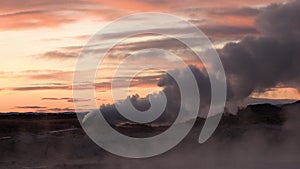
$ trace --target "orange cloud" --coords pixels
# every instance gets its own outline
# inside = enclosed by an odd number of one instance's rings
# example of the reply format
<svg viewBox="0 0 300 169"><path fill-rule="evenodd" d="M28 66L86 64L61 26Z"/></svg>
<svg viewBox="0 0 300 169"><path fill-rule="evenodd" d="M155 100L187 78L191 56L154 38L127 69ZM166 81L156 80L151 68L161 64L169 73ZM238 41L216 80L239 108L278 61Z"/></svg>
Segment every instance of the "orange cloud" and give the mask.
<svg viewBox="0 0 300 169"><path fill-rule="evenodd" d="M22 4L19 0L12 0L10 1L4 1L0 2L1 9L0 10L0 29L5 30L16 30L29 29L41 27L56 27L60 25L76 21L85 18L100 18L108 20L116 19L129 13L136 12L146 12L150 11L176 13L182 10L196 7L207 10L213 11L221 7L234 7L238 8L248 6L259 5L281 1L279 0L267 0L243 1L235 0L231 1L219 0L207 1L189 0L185 1L171 0L140 0L142 1L134 0L115 1L93 0L65 0L64 2L57 0L47 1L29 0ZM235 24L245 24L249 25L249 21L242 18L223 18L224 22L231 21ZM236 9L227 9L231 11ZM232 15L238 15L233 13L232 13ZM207 19L213 19L212 17Z"/></svg>
<svg viewBox="0 0 300 169"><path fill-rule="evenodd" d="M56 27L62 24L63 23L69 23L73 21L75 21L74 18L59 17L55 16L55 13L43 11L24 11L26 12L21 12L5 14L0 15L0 29L5 30L14 30L31 29L39 27Z"/></svg>
<svg viewBox="0 0 300 169"><path fill-rule="evenodd" d="M250 96L254 98L272 99L287 99L296 100L300 100L300 95L299 91L295 88L283 87L279 87L281 88L273 88L262 93L256 92L255 92Z"/></svg>

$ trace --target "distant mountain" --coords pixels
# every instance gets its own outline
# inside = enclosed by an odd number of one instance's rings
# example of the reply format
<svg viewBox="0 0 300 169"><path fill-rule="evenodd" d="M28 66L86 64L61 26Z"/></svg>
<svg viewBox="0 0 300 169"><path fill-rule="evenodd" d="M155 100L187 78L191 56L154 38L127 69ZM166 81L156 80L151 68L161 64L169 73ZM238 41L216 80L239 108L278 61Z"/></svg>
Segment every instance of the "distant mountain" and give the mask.
<svg viewBox="0 0 300 169"><path fill-rule="evenodd" d="M247 107L239 109L236 115L226 114L224 114L222 120L225 121L232 123L241 124L256 124L277 125L283 125L289 117L290 118L294 118L299 117L300 120L300 101L295 101L297 102L280 105L264 104L260 104L248 105ZM295 117L291 117L291 114L295 115L293 116Z"/></svg>
<svg viewBox="0 0 300 169"><path fill-rule="evenodd" d="M270 104L259 104L255 105L250 105L248 106L244 109L242 109L237 112L237 116L239 120L241 123L258 124L264 124L277 125L281 125L283 124L285 120L285 116L281 108Z"/></svg>
<svg viewBox="0 0 300 169"><path fill-rule="evenodd" d="M250 129L269 132L275 129L276 131L284 126L285 129L291 129L297 133L300 128L300 101L298 101L293 103L282 105L281 106L269 104L259 104L249 105L244 108L240 108L236 114L224 113L216 131L217 135L226 136L225 138L233 138L241 135ZM0 129L1 127L0 137L11 136L22 132L39 133L45 133L55 131L70 131L67 129L82 128L75 113L71 112L59 113L56 114L52 113L35 113L31 112L29 113L8 113L0 115ZM120 132L133 137L148 137L153 136L167 130L172 123L156 123L142 124L126 121L118 121L115 123L111 123L111 126ZM195 123L192 133L196 134L198 138L198 133L201 132L202 127L206 119L198 117ZM90 120L94 119L91 115ZM183 122L177 125L185 124ZM184 122L189 124L190 121Z"/></svg>
<svg viewBox="0 0 300 169"><path fill-rule="evenodd" d="M288 118L296 119L300 119L300 100L295 102L286 104L279 105L267 104L269 103L263 104L257 104L249 105L244 108L240 108L236 113L232 114L228 113L224 113L220 123L220 125L248 125L255 124L278 125L283 125ZM51 118L57 118L61 119L68 118L76 118L76 114L74 112L52 113L37 113L31 112L23 113L11 112L9 113L0 113L0 118L7 118L8 116L16 118L36 118L40 119ZM112 123L111 125L118 128L135 128L133 127L144 128L167 127L171 123L157 124L140 124L132 122L126 121L119 121L121 122ZM205 119L199 117L196 121L196 125L201 125L204 123Z"/></svg>

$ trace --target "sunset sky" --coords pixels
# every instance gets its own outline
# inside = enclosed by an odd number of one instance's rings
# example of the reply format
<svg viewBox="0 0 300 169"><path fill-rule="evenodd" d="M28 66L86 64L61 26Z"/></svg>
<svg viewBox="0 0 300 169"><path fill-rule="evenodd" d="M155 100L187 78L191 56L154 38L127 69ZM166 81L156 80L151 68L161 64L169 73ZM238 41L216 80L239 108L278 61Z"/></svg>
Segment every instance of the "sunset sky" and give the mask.
<svg viewBox="0 0 300 169"><path fill-rule="evenodd" d="M279 3L283 5L289 2L281 0L254 0L250 1L242 0L188 0L184 1L176 0L133 0L115 1L93 0L29 0L25 1L19 0L10 0L8 1L0 1L0 55L1 59L0 66L0 95L1 103L0 112L55 112L74 111L72 96L72 79L78 55L90 37L107 24L121 17L138 12L163 12L178 16L191 22L201 29L209 38L218 50L222 51L223 47L230 42L238 43L246 36L257 38L270 35L262 27L259 19L256 23L256 18L273 3ZM188 56L193 55L180 49L180 44L170 42L162 37L155 35L148 34L143 36L132 37L113 49L105 60L106 65L102 69L97 76L97 100L99 105L103 104L112 103L110 92L110 81L109 76L114 66L118 64L118 58L125 56L134 49L141 49L145 47L156 47L158 42L166 42L164 47L180 54ZM287 84L280 80L268 85L257 83L260 88L251 92L250 97L272 99L289 99L296 100L300 99L300 95L297 89L297 82L293 83L289 78ZM149 70L138 75L131 85L130 93L145 96L155 90L162 89L156 85L162 73L156 70ZM123 30L114 30L109 38L121 36ZM187 59L188 63L201 67L201 63L197 62L192 59ZM176 65L165 65L170 69L175 69ZM231 51L228 46L224 51ZM262 19L270 15L262 15ZM153 65L158 60L153 59ZM172 29L172 25L167 25Z"/></svg>

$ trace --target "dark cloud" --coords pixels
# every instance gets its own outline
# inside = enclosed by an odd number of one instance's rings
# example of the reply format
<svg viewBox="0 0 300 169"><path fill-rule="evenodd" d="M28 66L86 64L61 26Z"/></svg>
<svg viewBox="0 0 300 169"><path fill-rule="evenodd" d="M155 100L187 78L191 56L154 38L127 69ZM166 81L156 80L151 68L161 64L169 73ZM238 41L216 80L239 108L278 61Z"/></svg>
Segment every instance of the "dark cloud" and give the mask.
<svg viewBox="0 0 300 169"><path fill-rule="evenodd" d="M151 33L146 33L129 37L125 40L129 40L132 38L143 37L147 37L148 40L140 40L136 42L124 41L115 46L108 51L106 57L110 59L122 59L128 56L133 52L144 49L157 48L171 51L183 57L191 59L191 58L195 58L189 48L184 44L176 39L164 36ZM212 41L224 40L224 38L229 39L237 39L244 36L249 35L258 35L259 33L256 29L250 26L236 26L223 24L210 24L208 25L197 25L205 34L209 36ZM166 28L164 29L157 29L147 30L148 32L155 31L160 31L167 32L174 35L174 37L179 36L184 36L186 40L191 41L196 40L192 33L193 33L191 28ZM107 49L101 46L101 43L99 42L96 47L94 45L85 47L84 52L86 54L94 54L105 53ZM121 37L135 32L126 31L122 31L120 32L110 33L99 36L99 40L112 39ZM81 49L83 46L69 46L64 49ZM182 35L181 32L185 32L187 34ZM187 57L187 52L191 52L189 53ZM61 57L64 58L64 56Z"/></svg>
<svg viewBox="0 0 300 169"><path fill-rule="evenodd" d="M64 81L68 80L72 78L73 73L72 71L54 70L24 70L26 71L12 72L4 72L0 73L0 76L6 78L4 77L19 78L26 79L33 80L31 79L40 80L51 80L55 81L59 80L60 81ZM40 83L36 85L63 85L63 83L57 83L59 82L54 83ZM33 85L35 85L34 83Z"/></svg>
<svg viewBox="0 0 300 169"><path fill-rule="evenodd" d="M0 14L0 17L6 17L15 16L24 15L37 14L41 14L45 12L41 10L35 10L29 11L31 10L27 11L23 11L10 13Z"/></svg>
<svg viewBox="0 0 300 169"><path fill-rule="evenodd" d="M23 109L43 109L48 107L38 106L17 106L14 108Z"/></svg>
<svg viewBox="0 0 300 169"><path fill-rule="evenodd" d="M299 18L300 14L299 8L300 10L300 1L296 0L289 3L283 4L277 4L271 5L264 10L259 16L256 21L256 28L266 36L272 37L283 40L288 41L295 40L299 40L300 34L300 22Z"/></svg>
<svg viewBox="0 0 300 169"><path fill-rule="evenodd" d="M52 59L76 59L78 54L74 52L67 52L53 51L49 51L51 52L47 52L40 56L41 58Z"/></svg>
<svg viewBox="0 0 300 169"><path fill-rule="evenodd" d="M137 38L144 37L149 40L140 40L137 42L123 41L109 50L106 57L112 59L116 58L121 59L126 57L132 52L148 48L158 48L167 50L182 51L187 51L188 49L184 44L177 40L165 36L152 33L145 33L127 37L126 41L132 38ZM61 58L63 59L74 58L78 55L74 54L84 48L85 54L96 54L103 53L107 52L107 48L100 45L103 40L110 40L115 39L136 33L135 31L118 31L118 32L102 34L103 35L94 35L93 37L94 39L98 38L100 41L96 44L84 46L69 46L65 47L60 50L56 51L51 51L41 55L44 58L52 58L56 59ZM237 39L244 36L249 35L258 35L259 33L254 27L250 26L246 26L219 24L204 24L206 25L199 24L193 20L189 20L201 29L212 41L224 40L224 38L231 39ZM147 30L147 32L156 31L166 32L169 34L176 36L183 36L187 40L194 41L193 30L191 27L185 28L174 28L168 27L163 29L155 29ZM84 39L90 35L83 35ZM182 32L186 33L183 35ZM107 44L103 44L104 46Z"/></svg>
<svg viewBox="0 0 300 169"><path fill-rule="evenodd" d="M38 73L25 76L26 78L40 80L44 80L42 79L49 80L61 80L65 81L67 79L71 79L73 74L73 72L71 71L57 71L53 70L55 71L44 72L40 72Z"/></svg>
<svg viewBox="0 0 300 169"><path fill-rule="evenodd" d="M66 85L63 83L33 83L29 85L38 86L47 86L52 85L57 86Z"/></svg>
<svg viewBox="0 0 300 169"><path fill-rule="evenodd" d="M67 100L72 98L42 98L42 100Z"/></svg>
<svg viewBox="0 0 300 169"><path fill-rule="evenodd" d="M255 35L260 33L254 28L249 26L236 26L218 25L209 25L211 26L206 26L200 27L203 31L206 34L211 37L215 38L219 37L236 38L243 36L250 35Z"/></svg>
<svg viewBox="0 0 300 169"><path fill-rule="evenodd" d="M67 108L69 107L65 108L52 108L46 109L46 111L51 112L75 112L75 109L71 108Z"/></svg>
<svg viewBox="0 0 300 169"><path fill-rule="evenodd" d="M269 88L274 87L281 83L286 83L298 80L294 73L296 72L295 67L293 61L299 59L297 55L294 51L290 51L290 47L289 43L283 43L271 38L264 38L266 37L258 38L248 37L237 43L231 43L226 45L222 51L221 57L227 74L228 82L231 86L234 94L237 99L246 97L251 94L255 90L259 90L263 91Z"/></svg>
<svg viewBox="0 0 300 169"><path fill-rule="evenodd" d="M259 14L261 10L259 9L247 7L243 7L245 8L241 8L235 9L237 8L232 8L220 10L209 11L208 13L218 15L229 15L238 16L249 17L253 17Z"/></svg>
<svg viewBox="0 0 300 169"><path fill-rule="evenodd" d="M206 33L206 34L212 41L227 38L235 39L239 39L244 36L249 35L256 35L258 32L253 25L253 21L256 16L262 11L258 8L252 8L248 6L243 7L239 6L232 6L222 5L218 7L217 6L212 8L195 7L183 9L182 14L188 16L190 22L196 25L202 30Z"/></svg>
<svg viewBox="0 0 300 169"><path fill-rule="evenodd" d="M36 112L49 113L56 113L71 112L75 112L75 109L67 107L65 108L56 108L58 107L49 108L45 107L45 108L36 109Z"/></svg>
<svg viewBox="0 0 300 169"><path fill-rule="evenodd" d="M228 80L235 98L239 99L249 96L254 90L263 91L278 85L287 86L294 84L293 87L300 85L300 79L298 75L300 71L299 62L300 64L300 23L298 17L300 13L299 9L300 5L300 1L290 2L292 3L272 5L259 15L256 22L258 29L262 32L262 37L247 37L236 43L229 43L221 50L221 56L226 72Z"/></svg>
<svg viewBox="0 0 300 169"><path fill-rule="evenodd" d="M69 51L79 51L85 46L79 45L75 46L70 46L62 47L61 49ZM75 39L88 39L92 36L90 35L83 35L75 37Z"/></svg>
<svg viewBox="0 0 300 169"><path fill-rule="evenodd" d="M61 47L56 50L48 51L47 52L36 55L34 56L38 58L51 59L59 59L63 60L68 59L77 59L78 55L80 52L83 46L68 46L66 47Z"/></svg>
<svg viewBox="0 0 300 169"><path fill-rule="evenodd" d="M147 87L153 85L155 85L159 79L160 79L161 75L153 75L151 76L137 76L132 78L125 76L119 77L115 77L114 80L115 83L123 84L125 81L129 81L129 79L131 79L130 83L130 87L143 87L143 86ZM104 82L100 83L96 83L96 88L99 89L104 89L102 88L110 89L111 87L111 83L109 82ZM110 80L111 80L111 78L107 78ZM123 85L119 86L122 87L122 86Z"/></svg>
<svg viewBox="0 0 300 169"><path fill-rule="evenodd" d="M160 117L150 124L168 124L174 122L180 109L187 115L183 120L189 119L189 112L191 104L201 104L199 103L195 103L195 91L191 91L189 87L185 88L183 92L187 92L187 95L190 95L189 100L190 101L181 106L181 97L180 90L174 78L173 79L174 75L180 81L187 81L191 80L188 73L190 70L196 78L196 81L199 87L200 96L202 106L206 106L209 105L210 99L210 86L209 79L208 75L193 65L188 67L189 68L172 70L165 74L161 76L159 80L157 81L157 85L163 88L161 92L150 94L144 98L142 98L138 95L129 96L124 100L118 101L117 104L127 104L126 100L129 100L136 109L140 111L145 111L149 109L150 105L149 98L151 97L155 99L156 103L160 103L164 102L162 96L164 93L167 99L167 104L165 109L162 113ZM119 113L114 104L108 104L106 105L101 105L100 109L107 121L113 124L118 124L127 120ZM201 116L206 116L205 111ZM173 76L169 75L172 74Z"/></svg>
<svg viewBox="0 0 300 169"><path fill-rule="evenodd" d="M26 91L41 90L72 90L72 87L70 86L30 86L26 87L18 87L12 88L9 90L20 91Z"/></svg>
<svg viewBox="0 0 300 169"><path fill-rule="evenodd" d="M69 98L65 97L67 98L42 98L42 100L53 101L61 101L59 100L70 102L77 102L86 101L90 101L90 99L75 98Z"/></svg>
<svg viewBox="0 0 300 169"><path fill-rule="evenodd" d="M300 63L300 27L299 18L296 23L295 21L300 15L300 10L295 10L300 1L284 4L271 6L266 9L266 13L262 12L257 19L257 26L262 32L262 37L245 37L240 42L227 44L220 52L220 56L224 66L227 78L228 94L228 101L241 100L248 97L253 91L262 92L280 85L286 87L290 85L300 87L300 79L299 75L300 69L299 63ZM159 80L158 85L161 86L168 99L166 110L159 119L163 119L174 120L180 104L180 94L178 86L172 77L165 73ZM210 99L210 88L209 79L206 72L194 66L188 66L193 73L197 80L201 97L201 101L202 105L209 105ZM127 97L137 109L146 110L150 107L147 99L150 95L145 98L140 98L137 96ZM114 105L103 105L100 109L113 121L120 120L125 120L118 116L113 116L107 112L117 112ZM185 78L185 70L176 69L171 71L179 72L174 74L180 78ZM272 29L263 23L272 21ZM289 27L287 32L285 29L281 31L282 24ZM283 15L289 16L290 20L285 17L276 17ZM281 23L281 18L287 19ZM190 93L192 98L195 93ZM282 36L287 34L287 36Z"/></svg>
<svg viewBox="0 0 300 169"><path fill-rule="evenodd" d="M23 86L11 88L4 88L3 90L5 89L15 91L24 91L45 90L72 90L72 84L70 83L40 83L36 84L33 84L29 86ZM137 87L146 86L146 87L157 83L157 81L160 77L160 75L155 75L151 76L140 76L134 77L130 84L130 87ZM44 74L31 75L27 75L26 78L35 79L55 79L55 80L59 79L63 80L68 79L72 76L72 72L56 72ZM111 83L109 82L96 82L92 87L90 84L86 85L74 86L74 88L83 90L86 89L96 88L96 90L102 90L106 91L111 89ZM44 98L44 100L56 100L54 99L61 100L69 100L69 102L74 101L70 98ZM126 77L117 77L115 78L116 82L124 82L124 78L128 78ZM99 78L102 79L106 79L104 78ZM79 101L81 100L76 100Z"/></svg>

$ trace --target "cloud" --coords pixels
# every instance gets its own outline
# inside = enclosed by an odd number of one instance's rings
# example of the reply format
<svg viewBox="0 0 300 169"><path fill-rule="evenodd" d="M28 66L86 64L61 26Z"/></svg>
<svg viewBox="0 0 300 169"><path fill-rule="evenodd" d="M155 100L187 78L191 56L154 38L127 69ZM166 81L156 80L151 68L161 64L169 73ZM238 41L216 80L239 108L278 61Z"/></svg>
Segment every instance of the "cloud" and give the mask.
<svg viewBox="0 0 300 169"><path fill-rule="evenodd" d="M25 75L17 75L12 77L18 77L30 79L45 80L66 80L66 79L71 82L61 83L37 83L26 86L22 86L14 87L3 88L2 90L20 91L53 90L72 90L72 86L71 79L73 72L55 71L50 71L52 70L44 71L47 73L36 74L41 72L37 71L33 70L35 71L31 71L21 72L24 74L25 72ZM155 84L160 77L160 75L154 75L150 76L138 76L134 77L130 84L131 84L130 87L148 87ZM102 90L106 91L111 89L111 83L109 82L96 82L93 86L89 85L82 85L77 87L76 89L82 89L80 90L90 89L95 87L97 91L102 91ZM44 98L44 100L56 100L54 99L61 100L69 100L69 102L71 102L72 98ZM128 77L126 77L115 77L116 82L121 82L125 80L123 79ZM97 80L111 80L111 77L102 77Z"/></svg>
<svg viewBox="0 0 300 169"><path fill-rule="evenodd" d="M10 88L10 90L17 91L27 91L42 90L72 90L72 87L70 86L30 86L26 87L20 87Z"/></svg>
<svg viewBox="0 0 300 169"><path fill-rule="evenodd" d="M71 108L67 108L69 107L65 108L49 108L42 111L55 112L75 112L75 109Z"/></svg>
<svg viewBox="0 0 300 169"><path fill-rule="evenodd" d="M51 59L62 60L77 59L78 56L80 52L83 47L84 46L69 46L65 47L61 47L55 50L53 50L38 54L32 56L39 59ZM47 38L46 40L48 41ZM58 39L53 39L56 40Z"/></svg>
<svg viewBox="0 0 300 169"><path fill-rule="evenodd" d="M56 112L54 113L59 112L75 112L75 110L76 109L67 107L63 108L52 107L38 106L15 106L14 109L32 110L36 111L37 112Z"/></svg>
<svg viewBox="0 0 300 169"><path fill-rule="evenodd" d="M297 1L284 4L271 5L257 17L256 25L263 35L257 38L255 37L249 37L243 38L240 42L227 44L221 51L221 58L224 65L229 83L236 99L247 97L255 90L260 91L264 91L268 89L279 85L288 87L292 84L299 88L300 83L300 79L298 75L300 71L299 65L300 61L300 33L300 22L295 22L300 14L299 8L300 6L300 1ZM284 30L283 27L289 27Z"/></svg>
<svg viewBox="0 0 300 169"><path fill-rule="evenodd" d="M71 99L73 98L42 98L42 100L66 100Z"/></svg>
<svg viewBox="0 0 300 169"><path fill-rule="evenodd" d="M261 11L260 9L248 7L243 7L241 8L233 8L217 10L210 11L207 13L218 15L231 15L235 16L252 17L257 16Z"/></svg>
<svg viewBox="0 0 300 169"><path fill-rule="evenodd" d="M69 23L75 21L75 18L61 17L57 17L55 13L56 12L44 11L27 11L23 12L17 12L5 14L0 15L0 29L5 30L16 30L31 29L43 27L56 27L64 23Z"/></svg>
<svg viewBox="0 0 300 169"><path fill-rule="evenodd" d="M255 35L260 33L253 27L249 26L243 26L225 25L209 25L207 26L200 27L203 32L212 38L216 38L214 39L221 38L236 38L234 39L248 35Z"/></svg>
<svg viewBox="0 0 300 169"><path fill-rule="evenodd" d="M0 30L17 30L32 29L44 27L51 28L60 26L60 25L79 21L88 18L110 21L134 12L149 12L149 11L176 13L182 9L200 7L203 9L209 9L208 13L216 15L225 16L231 15L232 16L247 17L256 15L257 11L247 6L265 4L280 0L250 1L239 1L235 0L230 2L221 0L205 1L190 0L186 1L162 0L164 1L150 0L139 1L135 0L123 1L89 0L65 0L63 3L58 0L46 1L31 0L25 1L28 3L23 3L16 0L12 0L8 2L4 1L0 2L1 9L0 10ZM192 19L203 18L196 14ZM208 16L206 20L213 20L213 18ZM232 22L233 26L237 22ZM215 13L211 11L219 11ZM223 11L220 10L221 7Z"/></svg>
<svg viewBox="0 0 300 169"><path fill-rule="evenodd" d="M65 53L67 52L53 51L48 52L44 53L41 57L40 55L41 58L52 59L76 59L78 54L74 52L69 52Z"/></svg>
<svg viewBox="0 0 300 169"><path fill-rule="evenodd" d="M41 10L33 10L31 11L22 11L10 13L0 14L0 18L15 16L27 15L34 14L41 14L45 12Z"/></svg>
<svg viewBox="0 0 300 169"><path fill-rule="evenodd" d="M261 9L251 8L249 4L242 7L238 6L230 6L227 4L223 4L219 7L215 6L216 7L205 8L201 5L193 7L185 8L178 14L187 16L192 23L196 25L207 34L210 39L215 40L213 39L231 38L238 39L244 36L249 35L255 35L258 33L254 26L254 18L260 13ZM232 33L236 31L236 34Z"/></svg>
<svg viewBox="0 0 300 169"><path fill-rule="evenodd" d="M90 99L75 98L43 98L40 100L55 101L61 101L61 100L69 102L79 102L84 101L82 102L90 101Z"/></svg>
<svg viewBox="0 0 300 169"><path fill-rule="evenodd" d="M299 29L300 31L300 24L299 17L298 17L300 13L299 9L300 7L300 2L299 0L295 0L288 3L282 4L275 4L271 5L264 9L264 12L260 14L256 21L256 26L258 30L268 37L273 37L277 39L288 41L294 40L298 40L300 36Z"/></svg>
<svg viewBox="0 0 300 169"><path fill-rule="evenodd" d="M34 0L28 0L26 3L18 1L19 0L12 0L10 1L1 1L0 4L2 8L1 7L1 11L10 11L14 10L17 11L23 9L33 9L42 8L46 9L53 8L58 8L60 9L65 7L66 6L72 7L75 5L80 5L80 4L84 5L84 1L80 0L67 0L63 2L65 3L61 3L61 1L57 0L47 0L40 2L42 1Z"/></svg>
<svg viewBox="0 0 300 169"><path fill-rule="evenodd" d="M27 70L23 71L5 72L1 72L0 74L0 78L12 78L17 79L17 78L29 80L47 80L58 81L60 82L52 83L46 82L43 84L48 85L62 85L61 81L65 81L71 79L72 79L73 72L72 71L54 70Z"/></svg>
<svg viewBox="0 0 300 169"><path fill-rule="evenodd" d="M262 31L261 37L245 37L240 42L234 43L228 43L224 48L219 51L226 72L228 91L228 101L235 101L242 100L250 96L253 91L261 92L275 88L279 85L286 87L291 85L299 88L300 84L300 79L299 75L300 69L299 62L300 64L300 22L295 22L300 14L300 10L294 10L299 6L300 1L296 1L285 4L272 5L266 9L266 14L263 10L257 19L257 25ZM176 83L171 75L165 74L158 80L158 85L161 86L168 99L167 107L162 116L157 120L161 122L167 119L170 121L174 120L178 111L180 103L180 92ZM190 69L196 78L201 96L201 100L202 106L209 105L210 99L210 89L209 78L205 71L193 66L189 66L189 68L172 70L177 78L185 79L186 75L185 70ZM147 110L149 106L148 98L159 94L149 94L146 98L141 98L136 96L127 97L138 110ZM112 122L124 120L118 113L114 105L103 105L100 109ZM288 31L280 29L283 23L289 26ZM272 22L272 27L265 26L265 22ZM290 19L282 17L277 17L283 15L282 10ZM190 94L192 100L195 93ZM184 106L188 111L188 105L180 105ZM107 112L113 112L111 115ZM283 18L283 22L279 21Z"/></svg>
<svg viewBox="0 0 300 169"><path fill-rule="evenodd" d="M14 108L21 109L43 109L48 107L38 106L17 106Z"/></svg>
<svg viewBox="0 0 300 169"><path fill-rule="evenodd" d="M28 0L27 3L23 3L17 0L13 0L8 2L0 2L1 9L0 10L0 30L19 30L41 28L51 28L60 26L60 25L78 21L87 17L95 17L107 19L113 17L112 15L115 14L117 10L109 8L101 3L91 1L79 0L66 0L62 3L61 1L55 0L51 1L45 0L47 1Z"/></svg>
<svg viewBox="0 0 300 169"><path fill-rule="evenodd" d="M60 80L64 81L68 80L72 78L73 73L72 71L68 71L52 70L54 71L42 72L37 73L33 74L30 75L29 73L27 76L24 77L31 79L42 80L44 79L45 80Z"/></svg>
<svg viewBox="0 0 300 169"><path fill-rule="evenodd" d="M157 85L163 88L163 90L157 93L148 94L144 99L138 95L129 96L124 100L119 101L114 104L101 105L100 109L107 121L113 124L117 124L122 122L127 121L118 111L115 106L115 104L123 105L129 103L126 101L130 101L135 108L141 111L149 110L150 106L149 97L157 103L164 103L164 99L163 95L165 95L167 99L167 104L165 109L162 113L160 117L150 123L153 124L167 124L171 123L175 121L177 117L177 113L181 110L186 116L179 121L189 120L191 116L190 111L192 105L197 105L200 103L195 103L195 91L191 91L189 86L182 91L179 88L174 78L175 77L180 81L189 81L194 77L189 76L189 72L191 71L195 77L197 83L199 87L201 104L201 105L206 107L202 109L204 113L200 116L206 117L204 110L209 105L210 99L210 88L209 77L199 69L193 65L183 69L179 69L171 70L167 73L161 76L159 80L157 81ZM188 97L188 102L185 102L184 105L181 105L181 91L190 97ZM125 113L131 113L129 112L122 112ZM170 76L171 73L173 76Z"/></svg>

